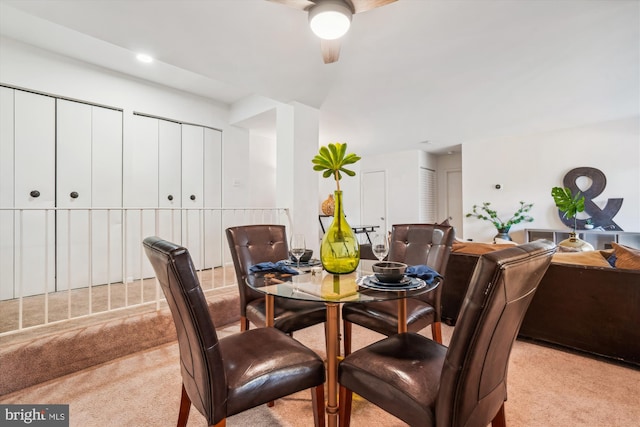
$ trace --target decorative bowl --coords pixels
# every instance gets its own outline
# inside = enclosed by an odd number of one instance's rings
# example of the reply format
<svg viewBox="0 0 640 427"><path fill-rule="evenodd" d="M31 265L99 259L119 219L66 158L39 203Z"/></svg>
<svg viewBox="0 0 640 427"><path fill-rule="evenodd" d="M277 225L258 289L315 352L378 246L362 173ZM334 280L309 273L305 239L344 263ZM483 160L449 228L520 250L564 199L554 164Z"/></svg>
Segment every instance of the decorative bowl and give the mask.
<svg viewBox="0 0 640 427"><path fill-rule="evenodd" d="M403 279L407 265L403 263L397 262L381 262L373 264L372 269L376 278L381 282L390 283L398 283Z"/></svg>
<svg viewBox="0 0 640 427"><path fill-rule="evenodd" d="M313 254L313 250L307 249L300 259L300 262L308 262L311 258ZM296 258L290 253L290 257L291 261L296 262L297 262Z"/></svg>

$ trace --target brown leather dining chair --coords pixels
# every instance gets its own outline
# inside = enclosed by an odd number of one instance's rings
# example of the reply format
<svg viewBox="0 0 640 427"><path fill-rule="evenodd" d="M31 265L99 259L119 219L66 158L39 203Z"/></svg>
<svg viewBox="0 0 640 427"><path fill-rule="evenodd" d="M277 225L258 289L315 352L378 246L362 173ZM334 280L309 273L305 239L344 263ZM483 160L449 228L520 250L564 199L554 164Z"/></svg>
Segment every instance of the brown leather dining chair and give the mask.
<svg viewBox="0 0 640 427"><path fill-rule="evenodd" d="M478 261L448 348L419 334L409 332L395 335L354 352L340 363L338 376L340 385L340 426L349 426L352 391L412 426L467 427L505 426L504 403L507 398L507 371L510 352L527 309L556 249L552 242L540 240L535 242L486 254Z"/></svg>
<svg viewBox="0 0 640 427"><path fill-rule="evenodd" d="M182 379L182 393L177 426L181 427L186 425L192 403L206 418L209 426L224 427L227 417L305 389L311 389L315 426L324 426L324 391L325 371L322 359L315 353L281 331L274 328L261 328L218 339L205 297L196 274L194 265L187 249L156 237L147 237L143 243L146 254L152 265L168 303L177 331Z"/></svg>
<svg viewBox="0 0 640 427"><path fill-rule="evenodd" d="M233 226L226 229L227 238L235 269L240 298L241 330L248 330L250 322L259 327L266 326L266 315L265 296L249 287L245 281L251 266L263 262L275 262L289 258L289 252L285 227L281 225L261 225ZM303 329L326 321L326 309L324 304L320 303L276 298L274 305L274 327L290 334L297 330Z"/></svg>
<svg viewBox="0 0 640 427"><path fill-rule="evenodd" d="M453 227L448 225L426 224L399 224L392 227L388 259L390 261L402 262L408 265L427 265L443 276L445 271L455 234ZM371 303L355 303L345 304L342 309L345 356L351 353L352 324L354 323L387 336L398 333L398 307L397 300ZM433 338L438 342L442 343L441 332L441 299L443 280L439 279L441 284L433 291L418 297L407 299L407 331L416 332L431 324Z"/></svg>

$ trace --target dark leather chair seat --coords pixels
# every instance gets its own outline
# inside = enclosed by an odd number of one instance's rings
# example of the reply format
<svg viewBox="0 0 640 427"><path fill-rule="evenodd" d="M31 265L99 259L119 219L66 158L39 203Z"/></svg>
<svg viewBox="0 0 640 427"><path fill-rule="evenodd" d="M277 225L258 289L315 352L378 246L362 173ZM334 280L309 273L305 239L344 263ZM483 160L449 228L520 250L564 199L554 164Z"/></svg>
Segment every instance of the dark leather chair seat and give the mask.
<svg viewBox="0 0 640 427"><path fill-rule="evenodd" d="M227 417L305 389L311 389L313 414L316 426L324 426L324 392L325 370L323 360L315 353L276 328L260 328L219 339L192 261L187 249L155 237L148 237L143 242L144 248L167 300L176 327L179 347L182 382L182 393L177 426L182 427L186 425L192 403L207 420L209 426L223 427Z"/></svg>
<svg viewBox="0 0 640 427"><path fill-rule="evenodd" d="M340 385L340 426L345 427L349 425L352 391L413 426L486 427L490 422L495 426L505 426L504 406L507 396L507 371L510 352L527 309L555 251L555 245L547 241L535 242L487 254L479 260L459 318L448 348L419 334L411 333L396 334L346 356L339 366L338 378Z"/></svg>

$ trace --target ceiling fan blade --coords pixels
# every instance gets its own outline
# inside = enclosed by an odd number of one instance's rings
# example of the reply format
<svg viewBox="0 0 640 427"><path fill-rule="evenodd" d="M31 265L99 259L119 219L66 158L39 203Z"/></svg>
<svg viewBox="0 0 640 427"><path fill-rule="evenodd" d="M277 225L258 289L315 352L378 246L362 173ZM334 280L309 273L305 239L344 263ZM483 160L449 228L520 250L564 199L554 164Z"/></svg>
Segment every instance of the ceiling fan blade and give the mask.
<svg viewBox="0 0 640 427"><path fill-rule="evenodd" d="M398 0L345 0L352 3L354 13L358 13L363 12L379 7L380 7L394 2Z"/></svg>
<svg viewBox="0 0 640 427"><path fill-rule="evenodd" d="M327 40L321 39L321 49L324 62L326 64L337 62L339 58L341 44L339 39L331 40Z"/></svg>
<svg viewBox="0 0 640 427"><path fill-rule="evenodd" d="M307 0L266 0L272 2L281 4L297 9L305 11L315 4L313 1Z"/></svg>

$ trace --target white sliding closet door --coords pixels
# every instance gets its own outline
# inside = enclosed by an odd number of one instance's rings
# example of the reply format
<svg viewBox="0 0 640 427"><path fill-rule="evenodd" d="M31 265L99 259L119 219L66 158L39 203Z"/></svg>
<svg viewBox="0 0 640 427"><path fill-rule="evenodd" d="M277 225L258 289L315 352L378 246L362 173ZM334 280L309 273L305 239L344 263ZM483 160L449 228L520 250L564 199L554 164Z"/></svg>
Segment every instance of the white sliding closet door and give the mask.
<svg viewBox="0 0 640 427"><path fill-rule="evenodd" d="M92 133L91 106L66 100L57 100L57 151L56 162L57 178L56 182L57 206L62 209L57 212L56 241L57 245L57 290L63 290L89 286L91 270L89 236L91 197L91 179ZM65 211L64 208L83 209Z"/></svg>
<svg viewBox="0 0 640 427"><path fill-rule="evenodd" d="M78 288L122 280L121 233L121 212L100 208L121 207L122 196L122 112L67 100L57 100L57 207L74 209L69 211L59 210L57 217L57 290Z"/></svg>
<svg viewBox="0 0 640 427"><path fill-rule="evenodd" d="M222 184L222 132L212 129L204 128L204 204L205 208L220 208L222 204L222 196L221 192ZM222 225L222 218L221 211L207 209L205 212L204 224L205 222L205 254L204 256L205 268L212 268L222 265L222 250L223 246Z"/></svg>
<svg viewBox="0 0 640 427"><path fill-rule="evenodd" d="M134 116L132 133L124 145L124 206L128 208L154 208L158 206L158 175L159 171L158 154L158 120L141 116ZM127 242L126 265L126 277L128 281L138 279L142 277L151 277L155 274L143 251L142 242L145 237L156 235L157 231L154 212L150 209L143 211L133 209L127 212L125 219L125 226Z"/></svg>
<svg viewBox="0 0 640 427"><path fill-rule="evenodd" d="M14 202L16 208L37 209L16 212L14 221L15 227L15 296L40 294L46 291L50 292L54 290L55 283L54 212L44 210L55 206L55 98L16 90L14 94L14 177Z"/></svg>
<svg viewBox="0 0 640 427"><path fill-rule="evenodd" d="M158 120L159 128L159 198L159 208L180 208L182 203L181 190L181 124L163 120ZM180 243L182 239L181 226L183 213L179 210L161 210L158 214L158 236L171 242Z"/></svg>
<svg viewBox="0 0 640 427"><path fill-rule="evenodd" d="M93 215L91 240L93 244L92 256L93 284L101 284L119 282L123 281L122 272L122 211L95 208L122 208L122 193L123 189L122 174L123 117L121 111L92 106L92 179L91 184Z"/></svg>
<svg viewBox="0 0 640 427"><path fill-rule="evenodd" d="M204 221L202 208L204 204L204 170L203 165L204 127L182 124L182 207L191 209L183 212L183 245L188 248L197 269L202 269L204 265L203 259L204 255L202 233Z"/></svg>
<svg viewBox="0 0 640 427"><path fill-rule="evenodd" d="M0 87L0 208L12 208L14 204L14 89ZM10 211L0 211L0 300L10 299L14 297L14 214Z"/></svg>

